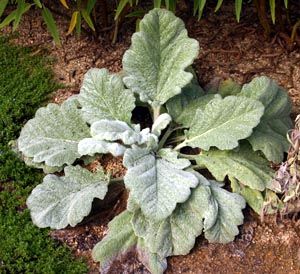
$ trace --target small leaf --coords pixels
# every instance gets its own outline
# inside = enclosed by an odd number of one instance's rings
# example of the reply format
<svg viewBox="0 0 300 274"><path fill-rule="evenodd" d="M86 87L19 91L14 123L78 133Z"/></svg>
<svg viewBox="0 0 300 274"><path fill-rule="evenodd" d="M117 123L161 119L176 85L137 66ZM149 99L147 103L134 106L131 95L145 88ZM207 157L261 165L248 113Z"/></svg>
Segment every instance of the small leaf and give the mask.
<svg viewBox="0 0 300 274"><path fill-rule="evenodd" d="M85 75L81 89L78 98L82 106L82 111L84 119L91 124L96 121L104 119L111 120L119 120L130 124L131 120L131 113L135 106L135 100L134 96L130 90L125 89L122 81L120 77L116 75L110 75L107 69L98 69L94 68L89 70Z"/></svg>
<svg viewBox="0 0 300 274"><path fill-rule="evenodd" d="M101 273L109 273L109 269L111 264L123 254L135 248L137 241L137 237L135 236L131 222L132 214L128 211L124 211L112 220L108 225L109 229L107 234L102 241L96 244L92 251L92 255L95 262L100 262L101 268Z"/></svg>
<svg viewBox="0 0 300 274"><path fill-rule="evenodd" d="M65 8L69 9L69 5L68 7L66 0L60 0L60 1Z"/></svg>
<svg viewBox="0 0 300 274"><path fill-rule="evenodd" d="M263 191L266 187L271 188L271 182L274 177L274 171L268 167L268 161L253 151L249 145L245 144L241 144L241 147L235 150L221 151L216 149L212 149L209 151L202 151L200 155L195 156L196 161L198 165L204 165L212 174L218 181L223 181L227 175L236 179L243 184L260 191Z"/></svg>
<svg viewBox="0 0 300 274"><path fill-rule="evenodd" d="M41 12L45 22L53 38L58 45L61 45L61 42L59 37L58 30L56 26L55 21L50 11L50 10L45 7L44 6Z"/></svg>
<svg viewBox="0 0 300 274"><path fill-rule="evenodd" d="M257 126L263 113L264 109L263 105L259 101L253 100L244 100L247 98L243 98L234 96L229 96L223 99L216 98L207 104L204 110L198 109L191 124L190 129L186 134L186 139L183 144L179 145L182 147L188 145L194 147L199 147L205 150L209 150L212 145L223 150L228 149L232 149L238 146L238 141L246 138L250 136L254 127Z"/></svg>
<svg viewBox="0 0 300 274"><path fill-rule="evenodd" d="M65 168L65 177L59 177L55 175L49 175L45 176L43 183L37 186L32 192L27 201L27 205L30 210L32 219L35 225L42 228L47 227L58 229L64 228L69 224L73 227L84 219L83 218L89 214L91 210L92 204L94 198L104 199L108 189L108 179L104 174L102 170L96 173L92 173L78 166L74 167L70 166Z"/></svg>
<svg viewBox="0 0 300 274"><path fill-rule="evenodd" d="M170 162L166 159L157 158L146 149L134 147L135 148L126 150L123 161L124 166L128 168L128 170L124 178L124 181L127 188L131 190L130 194L141 208L146 217L157 221L161 220L169 216L175 208L177 203L181 203L187 200L191 193L190 188L194 187L198 184L198 180L192 173L182 170L182 162L179 158L177 161Z"/></svg>
<svg viewBox="0 0 300 274"><path fill-rule="evenodd" d="M60 107L55 104L50 104L46 107L40 108L36 113L35 117L26 123L21 132L18 142L18 148L25 156L33 158L33 162L40 163L45 162L46 166L57 167L62 166L65 164L72 164L75 160L81 156L78 152L78 142L85 138L90 137L89 128L83 120L79 109L78 108L78 102L71 98L63 103Z"/></svg>
<svg viewBox="0 0 300 274"><path fill-rule="evenodd" d="M229 78L230 79L216 81L216 87L214 81L214 80L209 84L213 85L213 86L209 88L208 93L219 94L223 97L229 96L232 95L237 95L241 90L241 86L237 83L233 81L233 80Z"/></svg>
<svg viewBox="0 0 300 274"><path fill-rule="evenodd" d="M140 31L133 35L131 48L125 52L123 59L123 68L127 75L123 80L127 87L135 93L139 94L141 101L150 103L153 108L164 104L167 100L180 93L182 88L188 84L192 78L192 74L184 70L191 64L198 54L199 46L197 41L188 37L183 21L169 11L161 9L154 9L147 14L140 23Z"/></svg>
<svg viewBox="0 0 300 274"><path fill-rule="evenodd" d="M249 206L259 215L263 214L262 213L263 208L264 204L264 198L261 191L256 190L246 186L242 188L240 193L244 198Z"/></svg>
<svg viewBox="0 0 300 274"><path fill-rule="evenodd" d="M161 135L161 131L165 129L170 123L172 121L171 116L167 113L163 113L158 117L152 126L151 132L157 136L159 137Z"/></svg>
<svg viewBox="0 0 300 274"><path fill-rule="evenodd" d="M67 34L68 35L70 35L73 31L77 23L77 18L79 13L78 11L74 11L72 15L69 27Z"/></svg>
<svg viewBox="0 0 300 274"><path fill-rule="evenodd" d="M91 18L89 14L86 10L82 9L81 12L83 18L90 28L95 32L95 28Z"/></svg>
<svg viewBox="0 0 300 274"><path fill-rule="evenodd" d="M265 107L265 111L260 123L254 130L253 134L248 139L255 151L261 150L268 160L277 163L282 161L284 152L288 151L290 145L286 138L286 135L289 129L293 128L293 124L290 118L290 114L292 109L292 105L291 100L286 91L282 88L278 86L277 82L265 77L259 77L244 85L239 95L261 101Z"/></svg>
<svg viewBox="0 0 300 274"><path fill-rule="evenodd" d="M81 156L85 155L94 156L94 155L99 153L100 154L110 153L114 156L122 156L125 152L125 147L118 143L113 143L104 141L100 141L92 138L86 138L82 140L81 140L78 145L78 151Z"/></svg>
<svg viewBox="0 0 300 274"><path fill-rule="evenodd" d="M93 139L100 140L113 141L122 140L123 144L131 145L135 143L141 143L142 141L142 136L140 133L139 126L136 126L136 129L131 128L128 124L122 121L117 121L101 120L96 122L91 125L91 135L95 138Z"/></svg>

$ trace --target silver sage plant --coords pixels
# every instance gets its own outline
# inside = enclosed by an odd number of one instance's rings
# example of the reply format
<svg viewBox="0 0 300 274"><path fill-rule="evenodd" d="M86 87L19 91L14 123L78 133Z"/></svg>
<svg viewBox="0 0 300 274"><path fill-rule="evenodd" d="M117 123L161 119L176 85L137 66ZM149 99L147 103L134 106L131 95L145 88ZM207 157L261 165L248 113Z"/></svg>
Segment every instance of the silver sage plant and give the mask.
<svg viewBox="0 0 300 274"><path fill-rule="evenodd" d="M238 226L243 223L243 211L247 202L258 214L262 209L266 198L276 192L272 183L274 172L268 165L270 161L279 163L289 146L285 136L292 123L289 117L291 110L291 102L285 90L267 77L259 77L241 87L236 83L225 84L205 92L199 85L190 67L200 51L198 42L188 37L183 21L167 10L153 9L140 21L140 31L132 35L132 44L123 57L123 78L104 69L91 68L86 74L79 94L69 98L60 106L52 103L39 109L34 117L25 124L17 141L18 147L29 165L43 169L46 174L42 183L35 188L27 200L33 223L39 227L58 229L79 224L91 211L94 199L102 199L111 194L109 184L119 184L128 190L127 209L112 220L109 224L108 234L92 250L94 260L100 262L102 273L106 273L111 262L126 252L134 250L142 263L153 273L163 273L167 266L166 258L170 256L188 254L195 244L196 237L203 233L210 242L228 243L239 233ZM117 156L123 156L123 165L128 169L124 178L112 178L100 168L94 172L88 171L82 163L88 163L108 153ZM138 104L147 105L152 114L153 124L146 129L132 122L132 112ZM208 169L214 178L205 178L202 169ZM225 183L231 187L223 188Z"/></svg>

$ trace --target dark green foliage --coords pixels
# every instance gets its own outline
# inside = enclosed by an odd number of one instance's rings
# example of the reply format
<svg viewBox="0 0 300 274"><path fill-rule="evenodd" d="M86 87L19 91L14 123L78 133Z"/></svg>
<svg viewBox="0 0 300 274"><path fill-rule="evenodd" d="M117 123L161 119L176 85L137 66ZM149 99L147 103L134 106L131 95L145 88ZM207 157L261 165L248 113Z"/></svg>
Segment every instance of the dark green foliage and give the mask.
<svg viewBox="0 0 300 274"><path fill-rule="evenodd" d="M0 137L1 143L5 145L12 139L14 139L24 123L33 116L37 108L42 102L46 100L46 94L58 86L51 81L50 70L45 68L45 62L38 56L30 56L30 49L21 49L5 43L6 38L1 38L0 41L0 97Z"/></svg>
<svg viewBox="0 0 300 274"><path fill-rule="evenodd" d="M47 236L50 230L36 228L32 223L25 202L32 189L42 179L42 173L26 166L7 145L9 141L17 138L21 127L28 119L32 118L36 110L46 99L46 94L58 86L52 82L50 70L45 67L45 60L39 56L30 56L30 49L23 49L7 44L7 38L0 38L0 154L0 273L75 273L87 273L87 266L81 261L74 261L70 252L66 247L59 245Z"/></svg>

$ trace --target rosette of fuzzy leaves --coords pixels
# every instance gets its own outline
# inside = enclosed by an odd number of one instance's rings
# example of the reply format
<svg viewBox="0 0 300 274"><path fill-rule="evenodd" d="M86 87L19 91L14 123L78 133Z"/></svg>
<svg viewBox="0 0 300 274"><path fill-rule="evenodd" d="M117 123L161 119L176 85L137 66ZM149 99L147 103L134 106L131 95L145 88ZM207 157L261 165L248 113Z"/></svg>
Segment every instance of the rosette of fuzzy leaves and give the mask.
<svg viewBox="0 0 300 274"><path fill-rule="evenodd" d="M74 226L90 213L94 198L102 200L109 194L109 184L118 184L129 192L126 210L110 222L108 233L93 249L94 261L100 261L102 273L109 273L111 264L128 252L135 252L143 264L153 273L163 273L167 266L166 257L187 254L194 246L196 237L203 233L210 242L228 243L239 233L238 227L243 221L242 210L245 206L245 200L257 212L261 211L265 193L274 194L271 182L274 173L268 166L268 160L279 161L287 147L283 137L289 126L290 101L285 91L274 82L265 77L259 78L242 87L230 81L207 92L200 87L195 76L189 67L198 54L198 42L188 37L182 21L166 10L153 9L140 23L140 31L133 36L132 45L123 57L124 77L110 74L106 69L91 69L85 76L80 93L59 106L52 104L40 109L34 118L25 125L18 140L18 146L27 162L48 171L65 170L63 175L47 175L42 184L36 187L27 201L34 223L41 227L63 228L68 225ZM100 169L93 173L82 167L83 160L99 158L106 153L123 157L123 164L127 169L124 177L112 179ZM135 106L135 95L153 111L153 124L147 128L132 123L131 116ZM200 169L208 169L215 180L203 178ZM234 193L223 188L227 177Z"/></svg>

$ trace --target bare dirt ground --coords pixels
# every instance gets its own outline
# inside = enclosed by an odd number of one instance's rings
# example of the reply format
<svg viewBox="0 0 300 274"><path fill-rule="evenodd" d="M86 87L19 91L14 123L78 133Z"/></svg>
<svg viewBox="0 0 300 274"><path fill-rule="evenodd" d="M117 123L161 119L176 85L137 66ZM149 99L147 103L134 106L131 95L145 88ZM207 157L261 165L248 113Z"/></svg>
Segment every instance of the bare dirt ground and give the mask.
<svg viewBox="0 0 300 274"><path fill-rule="evenodd" d="M214 5L208 5L201 21L197 21L189 12L187 8L183 5L177 13L185 21L190 36L199 41L201 49L194 66L199 78L199 82L204 86L210 82L230 77L241 84L248 82L255 76L265 75L277 80L289 93L293 102L293 116L299 113L300 97L300 54L299 45L295 45L291 49L276 29L270 38L266 38L257 18L255 8L250 4L245 4L242 10L241 23L236 23L234 12L234 1L228 4L224 3L221 9L216 15L213 11ZM195 247L189 255L173 257L168 260L167 274L188 273L194 274L211 273L219 273L223 274L240 273L246 274L277 273L287 274L300 273L300 233L299 222L288 220L276 220L274 216L267 217L265 222L261 222L259 217L248 208L245 212L245 224L240 227L240 234L233 243L225 244L209 244L203 237L198 238ZM79 39L72 35L66 36L69 20L57 16L63 47L57 46L47 31L39 12L33 10L24 16L23 21L18 30L19 34L11 42L34 48L32 55L44 50L53 60L52 66L56 80L69 87L55 92L52 97L52 101L59 103L71 95L78 92L85 72L91 67L106 68L113 72L121 71L121 62L123 53L130 45L130 39L135 27L132 22L125 21L121 26L117 43L112 45L110 41L110 30L101 32L97 40L89 35L84 35ZM104 237L107 232L107 223L117 214L125 208L126 193L122 193L117 200L116 206L111 209L106 207L92 218L85 220L83 224L75 228L68 228L50 233L52 237L67 244L73 248L75 256L87 256L90 267L89 273L98 273L99 265L92 262L91 255L91 250L96 243ZM112 266L110 273L148 273L133 255L128 257ZM123 172L121 165L121 159L114 159L108 156L101 161L105 169L114 172ZM293 18L299 20L300 16L299 4L290 12ZM0 34L11 34L11 26L1 30Z"/></svg>

